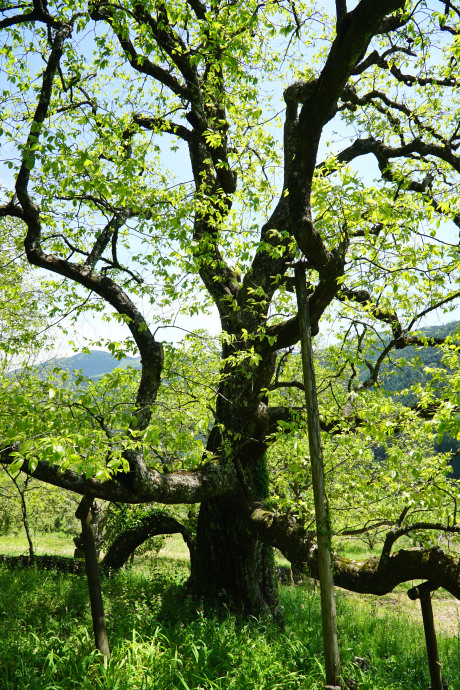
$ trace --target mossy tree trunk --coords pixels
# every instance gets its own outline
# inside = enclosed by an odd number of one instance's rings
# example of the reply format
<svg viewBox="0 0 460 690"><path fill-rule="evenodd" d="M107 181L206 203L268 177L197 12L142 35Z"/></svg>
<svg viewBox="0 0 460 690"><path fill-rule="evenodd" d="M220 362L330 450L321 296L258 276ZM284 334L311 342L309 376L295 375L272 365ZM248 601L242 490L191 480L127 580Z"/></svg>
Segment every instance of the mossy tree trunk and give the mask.
<svg viewBox="0 0 460 690"><path fill-rule="evenodd" d="M190 583L195 592L202 595L215 598L221 597L223 602L243 615L268 616L281 623L282 619L279 603L278 592L274 569L273 548L261 541L243 525L235 511L235 495L205 501L201 504L198 524L196 558L192 571Z"/></svg>

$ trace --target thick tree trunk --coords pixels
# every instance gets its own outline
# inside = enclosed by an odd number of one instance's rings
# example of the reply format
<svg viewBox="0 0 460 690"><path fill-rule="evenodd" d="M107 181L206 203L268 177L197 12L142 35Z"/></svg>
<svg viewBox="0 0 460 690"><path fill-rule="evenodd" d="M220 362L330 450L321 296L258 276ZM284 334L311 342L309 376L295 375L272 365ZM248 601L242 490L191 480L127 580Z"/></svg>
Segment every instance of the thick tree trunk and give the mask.
<svg viewBox="0 0 460 690"><path fill-rule="evenodd" d="M197 528L195 558L191 571L190 588L197 594L205 597L220 598L234 610L245 616L270 616L282 625L272 547L262 542L254 532L248 529L239 508L242 500L249 496L267 497L269 480L265 454L266 414L267 407L256 398L251 407L238 410L228 402L245 398L241 392L246 384L246 379L243 375L242 381L227 379L227 388L223 390L219 400L218 417L225 422L224 426L231 431L228 438L223 438L217 426L211 431L208 442L208 449L223 461L234 466L238 480L235 487L225 495L201 501Z"/></svg>
<svg viewBox="0 0 460 690"><path fill-rule="evenodd" d="M245 528L235 512L235 496L229 496L206 501L201 504L198 523L196 557L192 569L190 584L195 593L209 597L222 597L226 604L243 615L270 616L281 624L282 618L279 602L272 547L261 542Z"/></svg>

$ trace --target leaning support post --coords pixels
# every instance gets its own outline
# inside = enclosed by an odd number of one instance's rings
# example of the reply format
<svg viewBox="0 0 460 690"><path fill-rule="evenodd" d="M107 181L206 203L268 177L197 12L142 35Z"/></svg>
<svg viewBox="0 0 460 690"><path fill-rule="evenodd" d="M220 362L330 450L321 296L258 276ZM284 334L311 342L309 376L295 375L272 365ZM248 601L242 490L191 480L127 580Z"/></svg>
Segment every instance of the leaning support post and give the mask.
<svg viewBox="0 0 460 690"><path fill-rule="evenodd" d="M82 543L85 559L85 566L89 591L93 628L96 647L108 660L110 657L110 652L107 634L105 616L100 582L97 552L93 522L93 518L95 511L95 507L93 503L93 499L85 496L82 499L75 514L77 518L81 521L82 535Z"/></svg>
<svg viewBox="0 0 460 690"><path fill-rule="evenodd" d="M431 682L431 690L447 690L443 682L441 671L441 665L439 660L431 597L431 593L436 590L439 586L430 581L428 581L420 585L409 589L407 593L410 599L414 601L420 599L421 608L426 642Z"/></svg>
<svg viewBox="0 0 460 690"><path fill-rule="evenodd" d="M297 263L295 269L295 275L304 385L308 420L308 430L317 534L323 634L327 686L337 687L340 675L340 659L338 645L336 606L333 577L331 550L331 537L327 497L325 487L324 470L317 395L311 338L311 328L305 269L303 263Z"/></svg>

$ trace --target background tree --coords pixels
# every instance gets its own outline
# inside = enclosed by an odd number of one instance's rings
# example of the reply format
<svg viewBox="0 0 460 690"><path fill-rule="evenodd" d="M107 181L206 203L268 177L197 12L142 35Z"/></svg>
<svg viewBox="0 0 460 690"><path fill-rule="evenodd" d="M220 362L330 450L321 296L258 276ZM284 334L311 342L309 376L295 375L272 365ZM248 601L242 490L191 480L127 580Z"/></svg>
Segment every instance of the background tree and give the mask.
<svg viewBox="0 0 460 690"><path fill-rule="evenodd" d="M12 475L8 472L8 468L0 467L0 490L1 504L0 531L1 535L16 534L26 529L24 518L26 519L32 543L41 535L59 532L66 535L70 538L75 535L78 526L75 518L76 502L75 497L68 492L32 479L30 476Z"/></svg>
<svg viewBox="0 0 460 690"><path fill-rule="evenodd" d="M457 406L455 388L443 387L443 400L421 398L418 410L395 410L388 401L372 401L382 364L390 351L409 345L441 344L441 340L422 338L416 330L421 318L438 309L448 311L458 296L458 246L436 239L436 223L458 224L459 120L457 67L460 5L449 1L359 0L351 10L340 0L323 13L316 2L158 2L154 0L59 4L38 1L2 7L4 95L4 135L12 152L8 163L14 191L6 196L0 215L23 223L28 261L63 278L63 304L81 304L109 310L131 333L122 345L111 343L112 351L134 350L141 355L142 371L132 398L122 404L123 415L105 418L88 395L44 385L31 406L23 395L14 408L21 420L3 433L2 462L20 466L35 477L85 495L119 502L200 503L191 582L199 592L224 592L245 612L278 611L271 546L278 546L291 561L316 571L315 537L299 517L280 512L269 485L266 454L303 427L303 410L286 395L302 384L281 377L286 350L295 346L300 337L293 291L293 262L302 255L307 263L307 288L314 335L332 317L341 344L328 360L328 404L321 424L332 440L361 428L366 436L384 444L397 428L417 429L420 417L441 416L443 428L456 433L447 413ZM171 323L165 310L178 303L192 316L214 304L221 323L219 370L211 382L184 378L193 410L195 386L213 391L205 425L201 416L191 454L182 446L172 469L162 451L157 426L165 356L156 326ZM422 529L457 533L456 499L429 479L430 495L445 495L442 518L407 521L406 495L389 516L381 558L359 566L335 559L335 582L352 589L383 594L405 579L428 577L458 596L458 562L440 550L391 551L399 536ZM363 468L380 476L367 455ZM427 419L424 433L432 433L438 422ZM364 171L360 160L370 156L373 163ZM383 482L393 480L390 462ZM176 154L178 176L170 174ZM358 375L364 365L369 373L364 380ZM341 493L335 473L330 480Z"/></svg>

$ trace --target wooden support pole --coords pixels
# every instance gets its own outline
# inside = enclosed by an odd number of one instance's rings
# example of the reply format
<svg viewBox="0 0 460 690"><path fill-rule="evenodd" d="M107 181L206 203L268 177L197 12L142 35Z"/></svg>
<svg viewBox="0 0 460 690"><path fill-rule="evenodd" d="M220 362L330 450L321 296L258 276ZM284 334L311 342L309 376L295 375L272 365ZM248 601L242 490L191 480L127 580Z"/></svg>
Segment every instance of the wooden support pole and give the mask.
<svg viewBox="0 0 460 690"><path fill-rule="evenodd" d="M83 548L85 559L85 566L89 591L93 628L96 648L108 659L110 658L110 652L107 634L104 608L100 582L97 552L93 523L93 499L85 496L82 499L75 514L81 523Z"/></svg>
<svg viewBox="0 0 460 690"><path fill-rule="evenodd" d="M431 597L431 593L439 587L433 583L428 581L418 586L411 588L407 593L411 600L420 599L421 608L426 642L431 682L431 690L447 690L443 682L441 671L441 665L439 660Z"/></svg>
<svg viewBox="0 0 460 690"><path fill-rule="evenodd" d="M340 660L338 644L336 607L332 565L330 527L327 497L325 487L324 469L317 395L311 338L311 328L308 298L306 288L306 276L303 264L297 263L295 269L295 276L304 383L308 422L308 432L312 475L318 548L319 572L326 679L327 686L337 687L340 675Z"/></svg>

